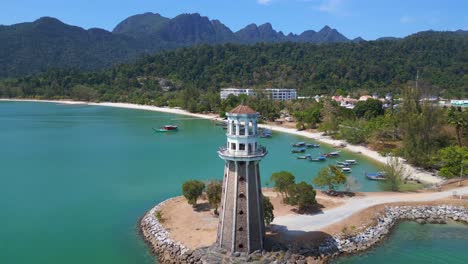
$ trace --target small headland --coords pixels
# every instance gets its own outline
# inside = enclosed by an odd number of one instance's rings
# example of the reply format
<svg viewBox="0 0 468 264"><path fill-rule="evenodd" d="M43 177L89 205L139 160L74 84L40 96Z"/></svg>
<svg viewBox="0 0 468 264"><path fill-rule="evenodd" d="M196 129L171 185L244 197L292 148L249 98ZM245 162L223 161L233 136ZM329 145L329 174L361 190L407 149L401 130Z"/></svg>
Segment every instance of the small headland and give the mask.
<svg viewBox="0 0 468 264"><path fill-rule="evenodd" d="M468 202L467 197L458 197L450 196L442 199L430 201L385 203L371 206L365 209L361 210L342 220L313 231L290 230L285 226L271 225L267 230L265 245L265 250L256 252L249 255L236 253L229 257L222 251L213 246L216 240L218 218L213 213L205 199L200 198L195 208L189 205L183 197L174 197L159 204L146 213L140 222L141 232L161 263L273 263L326 263L331 259L341 255L358 253L376 245L385 239L398 222L408 220L417 222L421 224L430 223L442 224L452 221L456 221L468 224ZM347 200L365 198L366 193L357 193L355 197L331 197L317 191L317 199L319 206L315 209L305 213L311 216L320 215L329 210L336 210L347 205ZM264 195L269 197L274 207L275 217L288 216L288 217L301 216L292 206L282 203L281 197L271 190L263 189ZM371 197L377 197L380 193L372 193Z"/></svg>

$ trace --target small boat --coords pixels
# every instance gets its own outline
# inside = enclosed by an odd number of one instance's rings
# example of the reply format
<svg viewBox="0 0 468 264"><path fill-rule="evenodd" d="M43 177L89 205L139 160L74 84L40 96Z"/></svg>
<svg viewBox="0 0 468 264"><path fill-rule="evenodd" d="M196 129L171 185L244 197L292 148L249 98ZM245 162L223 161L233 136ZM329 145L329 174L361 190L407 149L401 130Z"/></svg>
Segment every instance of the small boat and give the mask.
<svg viewBox="0 0 468 264"><path fill-rule="evenodd" d="M337 161L337 164L342 166L347 167L350 165L351 165L351 164L345 161Z"/></svg>
<svg viewBox="0 0 468 264"><path fill-rule="evenodd" d="M162 132L177 131L178 129L178 127L174 125L166 125L158 129L154 128L152 129L156 132Z"/></svg>
<svg viewBox="0 0 468 264"><path fill-rule="evenodd" d="M310 161L315 162L321 162L326 161L326 157L324 156L320 156L316 158L311 159L313 158L310 159Z"/></svg>
<svg viewBox="0 0 468 264"><path fill-rule="evenodd" d="M304 142L298 142L292 145L294 147L302 147L306 146L306 143Z"/></svg>
<svg viewBox="0 0 468 264"><path fill-rule="evenodd" d="M385 175L386 176L384 172L377 172L375 173L365 173L365 176L370 180L384 180L386 179Z"/></svg>
<svg viewBox="0 0 468 264"><path fill-rule="evenodd" d="M262 133L261 135L260 133L260 138L268 138L273 137L271 136L273 135L269 134Z"/></svg>
<svg viewBox="0 0 468 264"><path fill-rule="evenodd" d="M348 167L344 167L344 169L343 167L341 171L344 173L351 173L352 172L351 168Z"/></svg>
<svg viewBox="0 0 468 264"><path fill-rule="evenodd" d="M357 161L355 160L346 160L344 161L350 165L354 165L357 164Z"/></svg>
<svg viewBox="0 0 468 264"><path fill-rule="evenodd" d="M311 157L311 155L309 154L307 154L305 155L295 157L298 159L310 159Z"/></svg>
<svg viewBox="0 0 468 264"><path fill-rule="evenodd" d="M339 156L340 155L340 151L334 151L329 153L328 154L328 155L333 156Z"/></svg>
<svg viewBox="0 0 468 264"><path fill-rule="evenodd" d="M306 147L309 148L318 148L321 146L318 144L313 144L310 143L306 144Z"/></svg>
<svg viewBox="0 0 468 264"><path fill-rule="evenodd" d="M299 148L297 149L292 149L291 152L294 153L303 153L307 150L304 148Z"/></svg>

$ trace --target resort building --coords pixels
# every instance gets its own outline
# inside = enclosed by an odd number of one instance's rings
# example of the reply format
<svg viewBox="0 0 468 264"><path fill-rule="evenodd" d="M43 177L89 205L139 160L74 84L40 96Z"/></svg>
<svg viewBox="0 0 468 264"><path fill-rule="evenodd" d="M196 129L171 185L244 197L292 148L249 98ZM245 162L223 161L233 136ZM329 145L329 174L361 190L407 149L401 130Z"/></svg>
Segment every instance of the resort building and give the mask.
<svg viewBox="0 0 468 264"><path fill-rule="evenodd" d="M284 101L287 100L292 100L297 99L297 92L295 89L275 88L266 88L261 90L271 99L274 100ZM245 94L249 96L256 95L254 89L246 88L223 88L222 90L221 88L220 96L222 100L226 99L230 94L237 96L243 94Z"/></svg>
<svg viewBox="0 0 468 264"><path fill-rule="evenodd" d="M256 250L262 250L264 241L265 233L263 205L260 177L259 164L261 160L267 153L266 148L259 145L257 141L259 136L257 124L257 119L259 114L246 105L240 105L227 113L226 112L228 125L227 130L227 144L218 150L218 154L221 159L225 160L225 163L220 211L217 238L217 245L231 253L236 252L243 252L250 253Z"/></svg>

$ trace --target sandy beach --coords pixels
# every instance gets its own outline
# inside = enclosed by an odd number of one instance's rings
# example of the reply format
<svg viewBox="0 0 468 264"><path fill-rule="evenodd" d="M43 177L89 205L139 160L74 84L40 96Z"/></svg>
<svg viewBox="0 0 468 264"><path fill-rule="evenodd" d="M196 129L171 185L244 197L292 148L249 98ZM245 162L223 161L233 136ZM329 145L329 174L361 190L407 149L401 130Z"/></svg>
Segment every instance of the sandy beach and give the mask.
<svg viewBox="0 0 468 264"><path fill-rule="evenodd" d="M56 103L63 104L83 104L97 106L102 106L122 108L153 111L190 116L203 119L222 121L222 119L217 115L209 115L205 114L191 113L186 110L166 107L162 107L124 103L116 103L108 102L96 103L79 101L65 100L47 100L25 99L0 99L0 101L38 102ZM357 153L358 153L381 163L387 163L387 158L374 151L363 146L347 144L345 141L332 139L331 137L326 136L322 136L322 133L306 131L299 131L295 129L274 125L266 125L260 124L259 127L270 129L274 131L296 135L311 139L323 143L331 145L338 145L344 143L347 145L342 149ZM406 169L413 179L417 179L422 182L428 184L442 183L443 179L428 172L405 163L404 159L400 159L404 165Z"/></svg>

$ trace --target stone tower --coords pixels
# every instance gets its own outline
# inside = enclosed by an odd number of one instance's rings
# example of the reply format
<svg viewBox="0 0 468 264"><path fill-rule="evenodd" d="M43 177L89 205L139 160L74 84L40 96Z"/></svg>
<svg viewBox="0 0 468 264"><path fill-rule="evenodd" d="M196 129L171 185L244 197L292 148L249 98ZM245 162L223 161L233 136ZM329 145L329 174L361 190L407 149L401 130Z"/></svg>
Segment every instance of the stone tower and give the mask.
<svg viewBox="0 0 468 264"><path fill-rule="evenodd" d="M263 207L261 187L259 165L260 160L267 154L266 148L257 144L258 134L257 123L258 113L253 110L249 107L244 105L240 105L235 108L226 114L228 119L227 134L227 144L218 150L218 154L225 162L224 177L223 181L221 205L218 228L217 239L218 246L231 252L245 252L250 253L263 247L265 232L263 216Z"/></svg>

